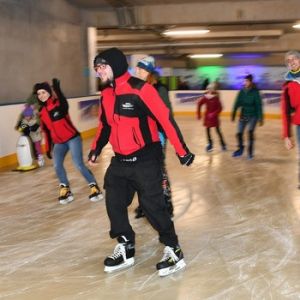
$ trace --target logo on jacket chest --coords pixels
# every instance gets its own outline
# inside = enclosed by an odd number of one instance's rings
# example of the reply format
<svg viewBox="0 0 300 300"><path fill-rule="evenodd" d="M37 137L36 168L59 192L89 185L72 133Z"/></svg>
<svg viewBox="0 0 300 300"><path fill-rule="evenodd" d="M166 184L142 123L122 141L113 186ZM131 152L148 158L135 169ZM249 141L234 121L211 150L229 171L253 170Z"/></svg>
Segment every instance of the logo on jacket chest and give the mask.
<svg viewBox="0 0 300 300"><path fill-rule="evenodd" d="M54 119L59 117L60 115L61 114L57 111L56 110L53 114L53 117Z"/></svg>
<svg viewBox="0 0 300 300"><path fill-rule="evenodd" d="M62 119L64 117L60 110L57 108L54 109L50 111L50 116L51 120L55 121L58 120Z"/></svg>
<svg viewBox="0 0 300 300"><path fill-rule="evenodd" d="M140 108L138 104L138 100L136 95L128 94L130 95L126 94L124 95L120 95L116 97L116 100L114 110L115 113L123 116L130 117L137 117L140 113Z"/></svg>
<svg viewBox="0 0 300 300"><path fill-rule="evenodd" d="M121 104L121 109L124 110L132 110L130 111L134 110L134 105L133 104L129 102L126 102Z"/></svg>

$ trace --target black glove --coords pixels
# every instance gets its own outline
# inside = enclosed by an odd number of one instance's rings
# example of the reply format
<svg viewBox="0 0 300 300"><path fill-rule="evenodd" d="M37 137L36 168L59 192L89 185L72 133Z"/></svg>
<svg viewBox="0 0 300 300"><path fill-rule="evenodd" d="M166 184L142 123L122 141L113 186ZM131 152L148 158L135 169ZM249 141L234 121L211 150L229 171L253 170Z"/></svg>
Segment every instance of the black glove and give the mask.
<svg viewBox="0 0 300 300"><path fill-rule="evenodd" d="M29 127L29 125L25 123L22 122L21 121L20 126L24 131L25 128Z"/></svg>
<svg viewBox="0 0 300 300"><path fill-rule="evenodd" d="M90 150L89 154L88 155L88 161L90 161L94 163L96 162L98 155L96 152L96 150ZM94 155L94 159L93 157Z"/></svg>
<svg viewBox="0 0 300 300"><path fill-rule="evenodd" d="M51 151L47 151L46 154L46 156L50 159L52 159Z"/></svg>
<svg viewBox="0 0 300 300"><path fill-rule="evenodd" d="M56 79L58 78L53 78L52 80L52 84L54 91L59 91L60 89L60 80Z"/></svg>
<svg viewBox="0 0 300 300"><path fill-rule="evenodd" d="M29 126L30 131L34 132L37 131L38 128L40 127L39 124L33 124L35 125Z"/></svg>
<svg viewBox="0 0 300 300"><path fill-rule="evenodd" d="M234 122L235 121L235 117L233 116L231 116L231 121Z"/></svg>
<svg viewBox="0 0 300 300"><path fill-rule="evenodd" d="M191 165L195 157L195 155L193 153L189 152L186 155L182 156L178 156L179 159L181 164L184 165L188 166Z"/></svg>

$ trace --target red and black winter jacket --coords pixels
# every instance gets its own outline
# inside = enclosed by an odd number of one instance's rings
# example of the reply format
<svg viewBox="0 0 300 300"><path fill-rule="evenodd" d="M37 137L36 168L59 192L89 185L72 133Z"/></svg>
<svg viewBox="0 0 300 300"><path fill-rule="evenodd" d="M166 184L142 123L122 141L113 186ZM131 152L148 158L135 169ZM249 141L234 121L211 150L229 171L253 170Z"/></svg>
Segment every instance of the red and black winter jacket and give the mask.
<svg viewBox="0 0 300 300"><path fill-rule="evenodd" d="M174 147L177 154L181 156L187 155L188 151L180 131L170 111L164 103L155 88L151 85L137 78L133 77L127 72L115 79L115 88L109 87L103 90L100 102L99 125L97 133L92 145L91 150L95 155L99 155L102 149L109 141L116 155L125 156L138 155L145 152L145 149L150 149L153 144L159 143L157 122L161 125L169 140Z"/></svg>
<svg viewBox="0 0 300 300"><path fill-rule="evenodd" d="M63 97L60 99L50 97L43 105L40 110L40 115L41 127L45 135L46 151L50 151L52 142L55 144L60 144L64 143L80 134L79 133L72 123L70 117L68 113L68 105L67 100Z"/></svg>
<svg viewBox="0 0 300 300"><path fill-rule="evenodd" d="M291 135L291 129L290 131L291 124L300 125L300 84L299 82L295 80L296 81L287 81L283 86L281 98L281 109L282 113L283 131L283 137L290 137Z"/></svg>

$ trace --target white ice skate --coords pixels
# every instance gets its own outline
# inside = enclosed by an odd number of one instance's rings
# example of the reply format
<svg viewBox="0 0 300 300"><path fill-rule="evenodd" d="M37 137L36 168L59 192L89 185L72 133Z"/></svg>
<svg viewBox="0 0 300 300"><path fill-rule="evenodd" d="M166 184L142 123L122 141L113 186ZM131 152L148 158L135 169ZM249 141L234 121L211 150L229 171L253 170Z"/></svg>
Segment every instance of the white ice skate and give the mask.
<svg viewBox="0 0 300 300"><path fill-rule="evenodd" d="M37 164L38 162L39 167L43 167L45 165L45 161L43 155L39 154L41 155L38 155Z"/></svg>

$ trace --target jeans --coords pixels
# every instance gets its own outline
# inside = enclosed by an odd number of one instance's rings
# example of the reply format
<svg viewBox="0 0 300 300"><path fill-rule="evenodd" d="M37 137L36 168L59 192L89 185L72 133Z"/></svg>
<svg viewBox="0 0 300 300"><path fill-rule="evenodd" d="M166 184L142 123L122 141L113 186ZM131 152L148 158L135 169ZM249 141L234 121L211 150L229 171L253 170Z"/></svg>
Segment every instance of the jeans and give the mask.
<svg viewBox="0 0 300 300"><path fill-rule="evenodd" d="M239 133L243 134L244 131L246 126L248 125L248 131L254 131L258 120L257 117L241 117L238 124L238 133Z"/></svg>
<svg viewBox="0 0 300 300"><path fill-rule="evenodd" d="M69 185L69 183L64 165L63 165L66 154L70 149L71 153L72 159L76 167L81 173L88 183L97 183L93 175L89 169L85 165L83 161L82 148L82 141L80 136L77 136L62 144L55 144L53 151L54 162L54 166L57 176L61 184Z"/></svg>
<svg viewBox="0 0 300 300"><path fill-rule="evenodd" d="M238 151L242 151L241 154L243 151L244 147L243 142L243 134L246 127L247 125L248 127L248 132L249 136L248 137L249 141L248 148L248 154L249 158L253 158L254 152L254 142L255 138L254 135L254 131L258 120L256 116L252 117L241 117L238 124L238 130L237 134L238 144Z"/></svg>

